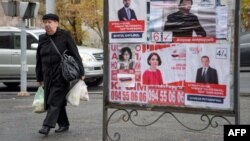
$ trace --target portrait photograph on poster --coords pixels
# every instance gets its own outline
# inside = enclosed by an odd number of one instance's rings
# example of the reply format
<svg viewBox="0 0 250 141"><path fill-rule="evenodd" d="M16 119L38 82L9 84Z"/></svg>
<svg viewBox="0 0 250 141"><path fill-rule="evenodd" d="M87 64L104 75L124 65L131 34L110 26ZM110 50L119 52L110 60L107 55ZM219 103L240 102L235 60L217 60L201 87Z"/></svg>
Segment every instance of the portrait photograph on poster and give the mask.
<svg viewBox="0 0 250 141"><path fill-rule="evenodd" d="M146 9L147 11L146 4L146 0L109 0L109 4L113 6L109 6L109 38L111 43L115 43L134 42L145 42L146 40L147 18Z"/></svg>
<svg viewBox="0 0 250 141"><path fill-rule="evenodd" d="M227 24L221 24L227 22L227 7L219 5L213 0L208 1L198 0L151 0L150 5L149 23L149 27L148 31L150 35L151 42L164 42L187 43L215 43L217 38L227 38Z"/></svg>

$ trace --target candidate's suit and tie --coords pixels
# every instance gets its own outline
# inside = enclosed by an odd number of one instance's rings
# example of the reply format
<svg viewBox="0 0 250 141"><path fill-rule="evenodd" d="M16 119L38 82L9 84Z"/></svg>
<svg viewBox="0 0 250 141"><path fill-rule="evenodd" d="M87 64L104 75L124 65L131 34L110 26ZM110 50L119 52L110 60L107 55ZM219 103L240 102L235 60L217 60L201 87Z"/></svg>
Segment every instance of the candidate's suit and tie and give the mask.
<svg viewBox="0 0 250 141"><path fill-rule="evenodd" d="M124 8L121 8L118 12L118 17L120 21L126 21L129 20L127 21L132 20L137 20L136 14L135 13L133 9L122 7ZM126 10L127 8L127 12Z"/></svg>
<svg viewBox="0 0 250 141"><path fill-rule="evenodd" d="M209 67L205 70L205 72L203 68L199 68L197 71L196 78L196 82L199 83L207 83L214 84L218 84L218 78L216 69Z"/></svg>

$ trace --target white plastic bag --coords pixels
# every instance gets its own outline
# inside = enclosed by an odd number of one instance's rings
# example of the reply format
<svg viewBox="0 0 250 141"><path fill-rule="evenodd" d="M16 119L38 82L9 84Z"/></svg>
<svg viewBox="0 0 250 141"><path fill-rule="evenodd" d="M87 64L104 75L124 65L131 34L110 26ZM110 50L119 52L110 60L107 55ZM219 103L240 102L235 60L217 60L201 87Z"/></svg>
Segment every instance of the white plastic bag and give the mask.
<svg viewBox="0 0 250 141"><path fill-rule="evenodd" d="M42 87L40 86L37 91L34 97L34 99L32 105L32 111L35 113L40 113L45 112L44 103L44 91Z"/></svg>
<svg viewBox="0 0 250 141"><path fill-rule="evenodd" d="M78 106L80 102L80 94L84 85L84 81L80 80L70 89L70 90L67 94L66 96L67 102L74 106Z"/></svg>
<svg viewBox="0 0 250 141"><path fill-rule="evenodd" d="M89 101L89 97L88 93L87 86L83 80L83 84L81 90L80 96L80 100L87 101Z"/></svg>

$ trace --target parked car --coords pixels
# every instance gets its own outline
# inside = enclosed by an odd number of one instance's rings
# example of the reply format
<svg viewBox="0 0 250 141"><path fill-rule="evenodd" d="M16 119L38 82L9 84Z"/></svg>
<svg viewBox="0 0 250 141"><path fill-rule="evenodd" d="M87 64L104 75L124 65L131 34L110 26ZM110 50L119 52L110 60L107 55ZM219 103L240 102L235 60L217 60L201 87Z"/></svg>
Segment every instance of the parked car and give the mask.
<svg viewBox="0 0 250 141"><path fill-rule="evenodd" d="M239 42L240 40L240 71L242 72L246 71L250 72L250 33L243 33L245 34L241 34L240 37Z"/></svg>
<svg viewBox="0 0 250 141"><path fill-rule="evenodd" d="M21 29L16 27L0 27L0 82L4 83L7 86L12 87L20 85L20 79L21 63L20 59L21 55L20 43L21 43L20 39ZM103 50L101 49L79 46L78 45L79 52L82 59L83 64L85 68L85 77L86 77L85 81L88 86L96 86L101 84L103 80ZM36 51L38 44L38 39L39 35L45 33L44 29L34 28L26 28L27 40L27 67L28 65L27 80L30 81L35 81L36 79L35 69L36 61Z"/></svg>

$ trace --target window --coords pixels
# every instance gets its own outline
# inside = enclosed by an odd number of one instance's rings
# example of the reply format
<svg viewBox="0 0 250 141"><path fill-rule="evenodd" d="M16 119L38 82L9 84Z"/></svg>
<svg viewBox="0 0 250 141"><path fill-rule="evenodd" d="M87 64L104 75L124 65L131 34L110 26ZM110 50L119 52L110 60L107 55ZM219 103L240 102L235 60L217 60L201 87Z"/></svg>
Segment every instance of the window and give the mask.
<svg viewBox="0 0 250 141"><path fill-rule="evenodd" d="M31 44L34 43L38 43L38 40L31 35L32 34L26 33L27 37L27 49L31 49ZM20 38L21 40L20 34L21 33L15 33L15 49L20 49L21 47L21 41Z"/></svg>
<svg viewBox="0 0 250 141"><path fill-rule="evenodd" d="M4 49L8 49L11 48L11 33L0 33L0 48Z"/></svg>

